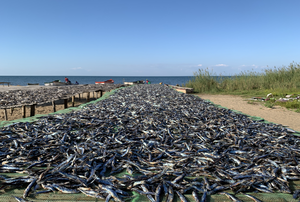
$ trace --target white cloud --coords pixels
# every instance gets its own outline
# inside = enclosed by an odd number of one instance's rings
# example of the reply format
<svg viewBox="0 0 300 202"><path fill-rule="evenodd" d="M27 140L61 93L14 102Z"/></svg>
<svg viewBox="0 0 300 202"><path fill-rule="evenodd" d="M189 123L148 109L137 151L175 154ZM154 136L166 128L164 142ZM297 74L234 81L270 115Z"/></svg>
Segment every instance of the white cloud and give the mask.
<svg viewBox="0 0 300 202"><path fill-rule="evenodd" d="M201 64L196 65L200 67L203 65Z"/></svg>
<svg viewBox="0 0 300 202"><path fill-rule="evenodd" d="M74 67L76 68L71 68L74 70L82 69L82 67Z"/></svg>
<svg viewBox="0 0 300 202"><path fill-rule="evenodd" d="M251 65L242 65L239 67L246 67L259 68L260 66L253 64Z"/></svg>
<svg viewBox="0 0 300 202"><path fill-rule="evenodd" d="M254 64L250 66L253 67L256 69L260 67L259 66Z"/></svg>
<svg viewBox="0 0 300 202"><path fill-rule="evenodd" d="M223 64L218 64L214 66L221 66L225 67L229 65Z"/></svg>

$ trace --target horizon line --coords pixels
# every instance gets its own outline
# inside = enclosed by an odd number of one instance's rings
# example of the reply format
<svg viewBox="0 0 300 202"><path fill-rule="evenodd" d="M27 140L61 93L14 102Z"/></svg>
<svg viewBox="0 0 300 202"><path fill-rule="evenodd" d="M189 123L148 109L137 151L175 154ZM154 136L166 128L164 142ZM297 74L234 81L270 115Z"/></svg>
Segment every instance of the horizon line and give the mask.
<svg viewBox="0 0 300 202"><path fill-rule="evenodd" d="M148 75L140 76L142 75L136 76L120 76L104 75L99 75L99 77L193 77L193 75L189 76L169 76L171 75L167 76L148 76L150 75L146 76ZM71 76L76 76L85 77L81 75L0 75L1 76L58 76L62 77ZM97 77L94 75L84 75L86 76Z"/></svg>

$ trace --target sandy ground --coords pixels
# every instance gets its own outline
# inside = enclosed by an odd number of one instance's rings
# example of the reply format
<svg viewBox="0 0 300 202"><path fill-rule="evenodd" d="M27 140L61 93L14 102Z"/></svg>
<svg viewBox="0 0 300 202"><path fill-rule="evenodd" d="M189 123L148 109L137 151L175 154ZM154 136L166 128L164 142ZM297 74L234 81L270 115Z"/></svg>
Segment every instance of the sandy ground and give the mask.
<svg viewBox="0 0 300 202"><path fill-rule="evenodd" d="M270 122L277 123L297 131L300 131L300 113L299 113L277 106L270 108L263 106L263 103L259 103L249 104L246 99L239 96L229 95L215 95L199 94L197 95L203 99L207 99L211 101L216 104L220 105L229 109L238 110L247 115L260 117Z"/></svg>

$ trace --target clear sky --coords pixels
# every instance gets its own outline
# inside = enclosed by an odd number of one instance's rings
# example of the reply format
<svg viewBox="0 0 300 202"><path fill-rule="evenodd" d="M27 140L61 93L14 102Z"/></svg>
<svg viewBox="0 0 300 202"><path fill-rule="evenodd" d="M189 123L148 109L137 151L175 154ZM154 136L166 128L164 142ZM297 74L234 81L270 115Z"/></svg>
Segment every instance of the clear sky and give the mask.
<svg viewBox="0 0 300 202"><path fill-rule="evenodd" d="M28 75L109 76L190 76L200 68L207 68L219 75L233 75L246 70L261 71L265 68L286 66L293 62L300 63L300 0L152 0L0 0L0 75Z"/></svg>

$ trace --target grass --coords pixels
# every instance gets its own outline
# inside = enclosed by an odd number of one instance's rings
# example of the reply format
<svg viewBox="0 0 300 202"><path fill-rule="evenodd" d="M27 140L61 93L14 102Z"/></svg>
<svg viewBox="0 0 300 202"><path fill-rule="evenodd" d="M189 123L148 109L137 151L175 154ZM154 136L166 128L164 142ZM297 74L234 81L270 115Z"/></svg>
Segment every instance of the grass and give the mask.
<svg viewBox="0 0 300 202"><path fill-rule="evenodd" d="M249 104L256 105L257 104L254 100L250 100L246 102Z"/></svg>
<svg viewBox="0 0 300 202"><path fill-rule="evenodd" d="M284 102L278 102L276 105L282 106L287 108L290 109L300 109L300 101L296 100L292 101Z"/></svg>
<svg viewBox="0 0 300 202"><path fill-rule="evenodd" d="M273 108L275 105L275 103L271 102L265 102L264 106L268 108Z"/></svg>
<svg viewBox="0 0 300 202"><path fill-rule="evenodd" d="M294 62L287 66L277 67L266 69L263 72L247 71L242 72L229 78L221 75L217 77L211 75L216 75L212 70L206 69L200 69L194 73L194 77L188 82L184 86L188 87L193 88L196 93L221 94L225 94L240 95L244 97L266 97L267 94L272 93L275 99L265 102L265 106L271 108L276 105L279 105L291 109L295 109L296 112L300 112L300 102L296 100L292 101L284 102L275 102L275 100L279 98L284 98L288 94L294 94L294 98L295 97L300 94L300 64L294 63Z"/></svg>

